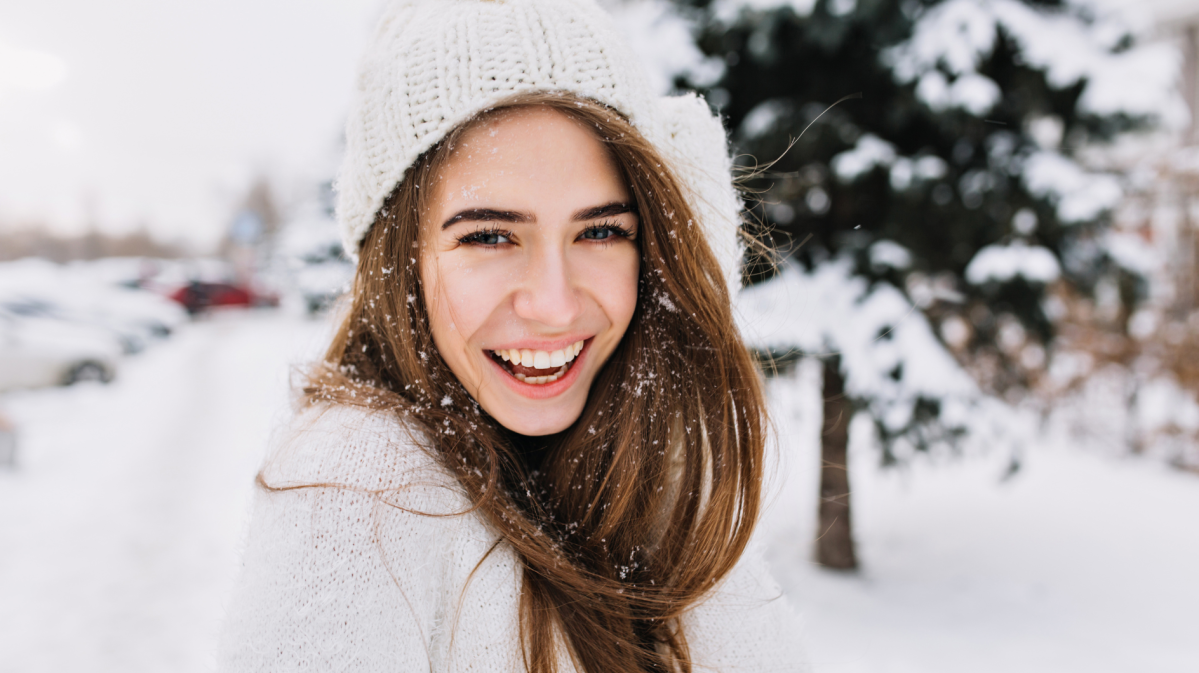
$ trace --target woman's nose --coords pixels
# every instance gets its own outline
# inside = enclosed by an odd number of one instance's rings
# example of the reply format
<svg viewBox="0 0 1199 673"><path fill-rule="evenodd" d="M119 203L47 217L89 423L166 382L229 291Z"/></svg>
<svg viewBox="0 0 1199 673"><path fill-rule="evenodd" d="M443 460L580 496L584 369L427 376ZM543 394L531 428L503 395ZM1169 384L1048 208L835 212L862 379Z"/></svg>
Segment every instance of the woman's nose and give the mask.
<svg viewBox="0 0 1199 673"><path fill-rule="evenodd" d="M569 327L580 315L582 306L573 282L569 261L564 250L553 246L534 251L527 260L523 278L514 301L515 312L521 318L550 327L563 328Z"/></svg>

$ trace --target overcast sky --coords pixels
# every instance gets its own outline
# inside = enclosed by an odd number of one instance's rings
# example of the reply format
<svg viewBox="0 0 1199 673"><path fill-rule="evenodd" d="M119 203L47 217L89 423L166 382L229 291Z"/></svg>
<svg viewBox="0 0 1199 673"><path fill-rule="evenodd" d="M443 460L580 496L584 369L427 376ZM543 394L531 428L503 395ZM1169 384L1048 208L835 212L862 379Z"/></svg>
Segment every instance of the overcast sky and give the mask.
<svg viewBox="0 0 1199 673"><path fill-rule="evenodd" d="M214 243L227 226L233 208L255 176L265 175L284 191L331 176L336 167L339 139L357 58L363 48L381 0L212 0L190 3L155 0L0 0L0 227L41 221L66 232L79 231L92 224L115 233L145 226L166 240L183 238L203 247ZM1192 6L1193 0L1140 0L1136 5L1161 7L1171 13Z"/></svg>
<svg viewBox="0 0 1199 673"><path fill-rule="evenodd" d="M329 176L335 167L338 143L356 62L370 30L378 0L207 0L202 3L164 2L160 0L0 0L0 226L40 220L72 232L93 221L106 230L121 231L144 225L165 238L183 237L201 245L211 244L225 228L233 206L254 176L263 173L285 186Z"/></svg>

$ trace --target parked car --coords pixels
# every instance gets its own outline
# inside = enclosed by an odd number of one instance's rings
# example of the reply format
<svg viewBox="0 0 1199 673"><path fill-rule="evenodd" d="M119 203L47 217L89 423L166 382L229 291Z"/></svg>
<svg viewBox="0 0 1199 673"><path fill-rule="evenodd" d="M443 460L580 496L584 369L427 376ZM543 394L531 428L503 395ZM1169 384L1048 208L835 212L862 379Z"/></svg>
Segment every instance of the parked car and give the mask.
<svg viewBox="0 0 1199 673"><path fill-rule="evenodd" d="M172 292L169 297L177 302L193 315L209 309L223 307L247 307L278 306L278 297L269 293L260 293L248 287L231 283L207 282L193 281Z"/></svg>
<svg viewBox="0 0 1199 673"><path fill-rule="evenodd" d="M105 334L119 345L123 353L130 354L141 352L147 345L147 333L130 325L122 324L104 315L82 315L48 300L31 296L19 296L21 297L0 299L0 307L12 314L27 318L57 321L85 326L99 333Z"/></svg>
<svg viewBox="0 0 1199 673"><path fill-rule="evenodd" d="M90 283L85 285L73 287L66 297L60 294L56 298L70 314L81 320L92 320L106 324L118 329L131 330L150 338L160 338L169 336L171 332L187 320L186 312L176 303L152 291Z"/></svg>
<svg viewBox="0 0 1199 673"><path fill-rule="evenodd" d="M95 329L59 321L25 317L0 309L0 390L65 385L88 380L107 382L113 378L117 369L118 347L105 335Z"/></svg>
<svg viewBox="0 0 1199 673"><path fill-rule="evenodd" d="M175 303L150 291L119 286L105 281L94 267L77 263L69 266L59 266L44 260L28 259L0 265L0 306L16 314L90 325L108 332L128 352L138 352L153 339L167 336L176 327L186 321L186 313Z"/></svg>

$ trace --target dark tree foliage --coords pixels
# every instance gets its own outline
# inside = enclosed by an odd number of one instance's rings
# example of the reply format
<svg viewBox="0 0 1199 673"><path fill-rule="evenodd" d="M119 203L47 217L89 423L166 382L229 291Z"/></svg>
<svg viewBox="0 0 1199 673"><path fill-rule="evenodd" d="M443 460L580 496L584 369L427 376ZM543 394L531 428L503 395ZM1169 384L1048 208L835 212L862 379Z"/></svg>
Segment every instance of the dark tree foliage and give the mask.
<svg viewBox="0 0 1199 673"><path fill-rule="evenodd" d="M952 349L985 390L1012 398L1026 393L1045 364L1054 333L1053 317L1045 311L1047 293L1065 288L1093 295L1101 278L1114 275L1125 302L1136 301L1135 282L1106 252L1102 236L1108 215L1097 208L1087 221L1062 222L1056 195L1029 187L1028 162L1039 152L1051 152L1060 166L1086 146L1110 140L1151 120L1088 114L1081 103L1088 83L1086 78L1055 87L1044 64L1036 66L1022 52L1021 40L996 21L993 46L970 71L942 59L915 77L897 77L896 49L919 32L921 18L938 17L950 0L818 0L808 15L797 14L789 3L727 15L728 2L674 0L681 14L694 21L699 50L726 63L722 78L706 86L677 77L676 88L699 90L723 114L749 179L746 186L761 197L751 205L750 233L809 269L831 260L852 259L853 272L874 288L886 283L905 293L934 326L958 325ZM955 445L970 430L960 417L952 423L942 417L943 399L918 393L907 421L886 423L869 391L850 391L846 361L831 342L823 365L824 421L816 561L829 568L856 569L846 455L848 418L856 410L870 410L880 439L884 464L894 462L898 443L925 450L936 444ZM999 273L967 281L967 269L983 250L1025 255L1039 246L1057 259L1061 274ZM1033 22L1056 15L1085 25L1094 18L1061 0L1025 0L1024 6L1006 5L1005 12L1034 8ZM919 92L923 75L946 88L981 82L987 101L939 100ZM753 283L769 279L777 268L769 254L747 260L746 281ZM859 162L859 170L845 169L844 157L865 157L870 146L881 159ZM889 375L898 385L918 361L904 359ZM1036 133L1036 122L1049 119L1060 132L1059 139ZM1109 53L1129 48L1131 40L1125 36ZM876 337L880 345L890 337L886 328Z"/></svg>
<svg viewBox="0 0 1199 673"><path fill-rule="evenodd" d="M1020 160L1039 147L1029 131L1029 120L1054 116L1061 121L1063 156L1144 124L1149 120L1085 114L1078 105L1086 80L1058 89L1021 57L1018 43L1000 29L996 46L977 70L1000 86L1001 101L981 117L959 108L933 110L916 96L916 82L898 84L883 52L911 37L916 20L939 0L859 0L848 13L837 16L830 0L819 0L808 16L797 15L787 4L763 11L743 10L730 24L720 21L710 0L675 0L681 13L695 20L697 44L705 54L725 59L726 73L713 86L699 87L680 76L677 88L700 90L723 113L744 168L768 167L747 183L762 199L753 205L754 233L808 267L840 254L854 257L856 272L873 283L888 282L909 293L935 324L953 314L962 317L972 330L958 356L990 367L976 367L985 388L1010 394L1027 388L1030 366L997 346L999 327L1013 319L1023 327L1030 343L1049 345L1053 335L1053 322L1043 309L1046 285L1018 278L975 286L964 281L964 270L982 247L1020 240L1050 249L1062 263L1063 281L1087 295L1104 274L1121 273L1094 240L1108 223L1103 216L1088 222L1062 223L1050 199L1032 194L1020 179ZM943 176L900 176L881 165L851 180L839 181L830 168L834 156L853 149L864 133L891 142L899 156L943 168ZM870 262L870 245L884 239L899 243L911 253L911 266L899 269ZM773 266L758 258L746 268L750 283L770 278ZM1035 230L1019 231L1012 216L1023 208L1036 214ZM774 121L764 129L746 129L746 120L767 110ZM1060 0L1027 1L1049 14L1067 9ZM827 109L835 102L856 92L862 95ZM933 288L920 297L913 288ZM797 142L797 135L820 115Z"/></svg>

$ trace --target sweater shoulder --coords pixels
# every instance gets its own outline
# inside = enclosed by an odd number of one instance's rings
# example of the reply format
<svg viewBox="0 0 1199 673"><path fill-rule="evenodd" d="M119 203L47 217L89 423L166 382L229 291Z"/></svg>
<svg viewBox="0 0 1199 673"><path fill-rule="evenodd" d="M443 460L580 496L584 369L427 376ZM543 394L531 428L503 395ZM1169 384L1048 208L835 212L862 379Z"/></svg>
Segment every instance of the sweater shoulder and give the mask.
<svg viewBox="0 0 1199 673"><path fill-rule="evenodd" d="M693 659L704 663L708 670L717 670L727 673L759 673L768 672L811 673L811 667L805 652L802 621L795 612L770 572L760 542L752 539L740 560L719 585L684 614L684 622Z"/></svg>
<svg viewBox="0 0 1199 673"><path fill-rule="evenodd" d="M451 670L437 662L494 657L500 642L519 642L505 629L519 597L518 566L510 553L491 554L497 536L471 508L463 490L422 441L397 415L342 406L304 408L275 432L262 478L267 488L258 490L246 538L241 575L231 595L219 651L219 670L228 673L275 670L382 671ZM486 638L452 638L459 623L464 632L479 632ZM493 665L453 670L504 670Z"/></svg>
<svg viewBox="0 0 1199 673"><path fill-rule="evenodd" d="M300 410L274 433L260 479L271 489L320 486L384 494L390 492L417 492L421 501L431 501L456 509L466 501L466 496L454 475L440 463L420 430L394 412L341 405L314 405Z"/></svg>

